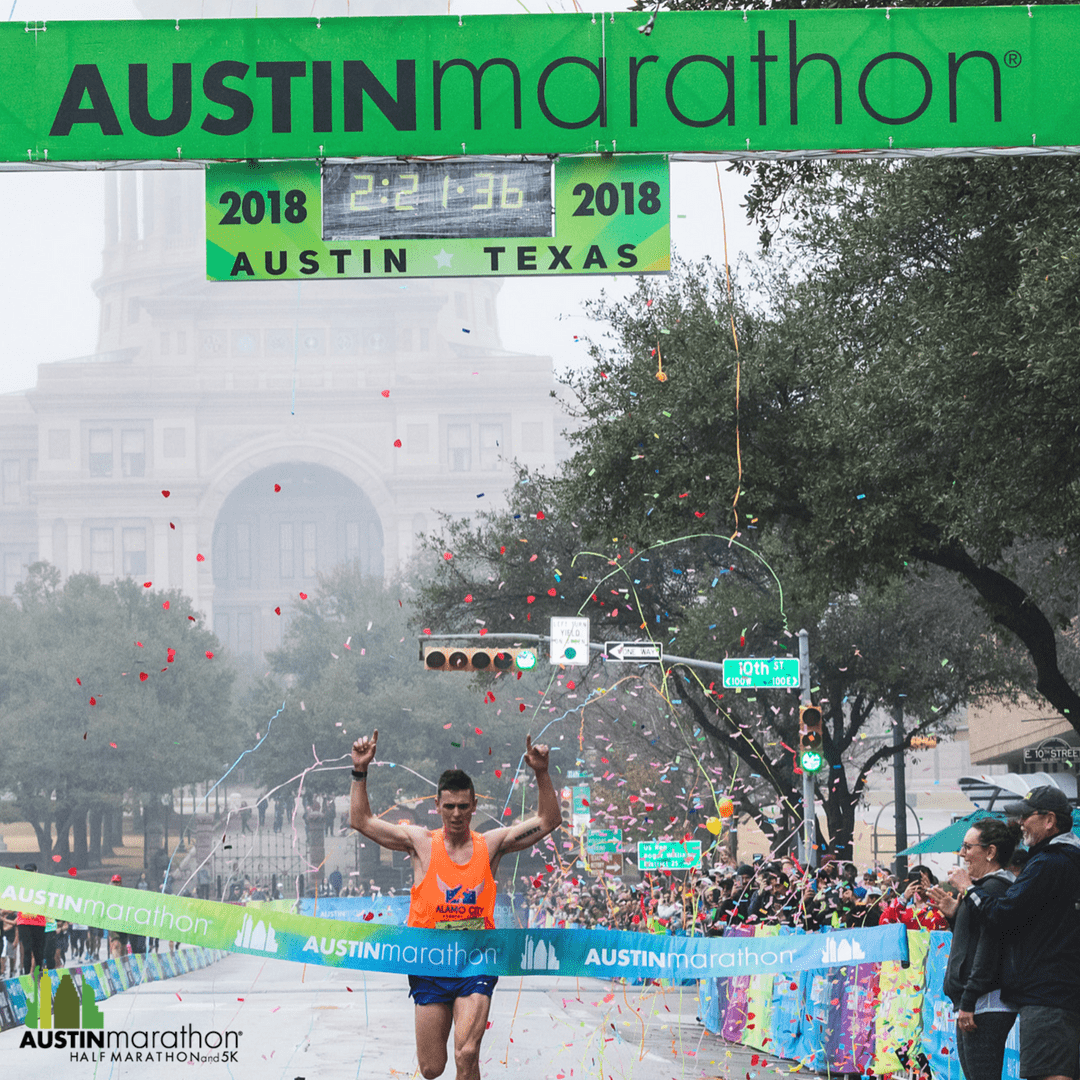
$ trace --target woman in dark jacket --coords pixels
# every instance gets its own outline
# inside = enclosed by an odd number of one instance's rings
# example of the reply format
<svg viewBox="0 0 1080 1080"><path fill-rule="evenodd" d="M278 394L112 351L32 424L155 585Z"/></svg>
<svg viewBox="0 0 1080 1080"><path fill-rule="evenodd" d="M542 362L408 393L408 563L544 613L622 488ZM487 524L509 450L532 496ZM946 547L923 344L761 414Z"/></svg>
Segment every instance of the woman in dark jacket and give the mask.
<svg viewBox="0 0 1080 1080"><path fill-rule="evenodd" d="M979 920L969 895L962 900L936 887L930 894L931 900L949 920L952 930L952 943L943 989L957 1010L957 1052L966 1080L1001 1080L1005 1045L1017 1013L1000 999L1001 940ZM987 896L1001 896L1013 882L1013 876L1006 870L1020 837L1019 823L984 817L967 830L961 852L976 889Z"/></svg>

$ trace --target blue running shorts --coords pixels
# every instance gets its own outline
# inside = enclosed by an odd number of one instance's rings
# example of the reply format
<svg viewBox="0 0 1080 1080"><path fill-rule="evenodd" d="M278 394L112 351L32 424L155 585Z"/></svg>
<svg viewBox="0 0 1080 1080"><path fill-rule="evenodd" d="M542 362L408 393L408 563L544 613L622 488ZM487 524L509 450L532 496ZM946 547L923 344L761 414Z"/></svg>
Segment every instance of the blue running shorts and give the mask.
<svg viewBox="0 0 1080 1080"><path fill-rule="evenodd" d="M479 993L491 997L499 977L481 975L462 978L431 978L408 975L410 989L409 994L419 1006L440 1003L452 1003L455 999Z"/></svg>

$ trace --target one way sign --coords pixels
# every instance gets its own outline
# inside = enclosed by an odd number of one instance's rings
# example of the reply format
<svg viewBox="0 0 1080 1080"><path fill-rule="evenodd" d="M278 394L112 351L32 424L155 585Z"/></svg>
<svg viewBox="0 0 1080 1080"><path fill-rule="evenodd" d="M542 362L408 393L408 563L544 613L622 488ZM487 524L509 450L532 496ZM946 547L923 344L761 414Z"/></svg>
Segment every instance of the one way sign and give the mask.
<svg viewBox="0 0 1080 1080"><path fill-rule="evenodd" d="M662 662L662 644L640 641L631 642L609 642L606 646L605 660L625 661Z"/></svg>

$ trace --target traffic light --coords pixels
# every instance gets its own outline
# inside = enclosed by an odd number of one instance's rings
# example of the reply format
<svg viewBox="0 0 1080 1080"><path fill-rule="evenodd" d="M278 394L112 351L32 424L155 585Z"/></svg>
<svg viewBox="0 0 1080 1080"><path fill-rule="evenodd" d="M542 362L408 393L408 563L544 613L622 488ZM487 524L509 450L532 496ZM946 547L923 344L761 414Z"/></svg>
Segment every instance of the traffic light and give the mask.
<svg viewBox="0 0 1080 1080"><path fill-rule="evenodd" d="M430 670L447 671L482 672L523 671L535 668L537 661L537 651L531 648L466 648L425 646L423 653L425 667Z"/></svg>
<svg viewBox="0 0 1080 1080"><path fill-rule="evenodd" d="M822 713L818 706L800 706L799 715L799 766L805 773L817 773L824 765L823 746Z"/></svg>
<svg viewBox="0 0 1080 1080"><path fill-rule="evenodd" d="M573 824L573 806L572 789L569 787L562 787L560 794L560 805L562 824L568 831L572 830Z"/></svg>

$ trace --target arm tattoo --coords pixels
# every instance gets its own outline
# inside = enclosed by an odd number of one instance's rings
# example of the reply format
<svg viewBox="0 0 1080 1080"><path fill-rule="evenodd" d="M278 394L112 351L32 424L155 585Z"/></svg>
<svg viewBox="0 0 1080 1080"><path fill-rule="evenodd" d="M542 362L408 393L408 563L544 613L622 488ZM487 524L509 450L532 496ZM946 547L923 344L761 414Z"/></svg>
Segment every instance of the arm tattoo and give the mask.
<svg viewBox="0 0 1080 1080"><path fill-rule="evenodd" d="M517 839L522 840L529 836L533 835L542 831L540 827L536 826L525 832L520 835Z"/></svg>

